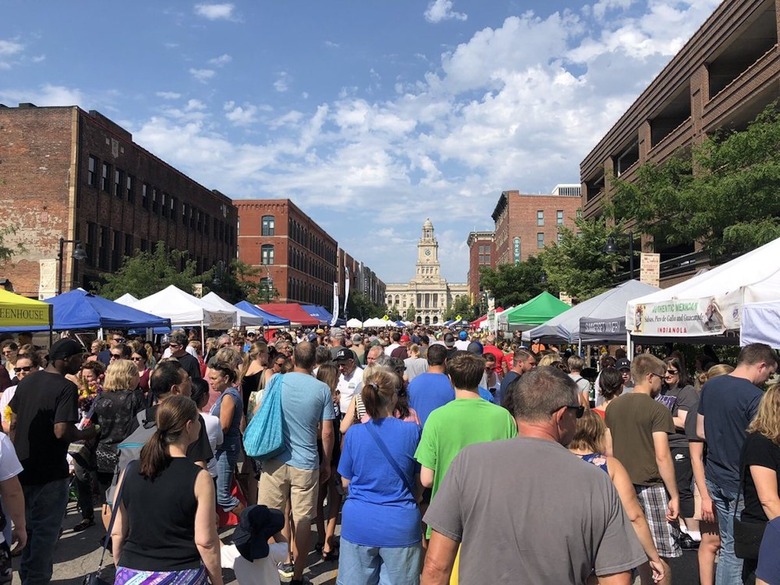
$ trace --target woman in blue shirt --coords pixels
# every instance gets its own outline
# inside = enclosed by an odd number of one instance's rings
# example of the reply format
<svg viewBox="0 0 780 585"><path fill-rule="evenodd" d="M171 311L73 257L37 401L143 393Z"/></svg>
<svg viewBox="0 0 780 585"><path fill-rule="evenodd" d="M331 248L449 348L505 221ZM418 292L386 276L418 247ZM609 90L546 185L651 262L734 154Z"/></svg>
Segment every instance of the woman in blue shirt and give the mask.
<svg viewBox="0 0 780 585"><path fill-rule="evenodd" d="M232 512L238 516L244 507L236 497L231 494L232 482L235 468L241 449L241 435L240 426L243 413L243 400L236 386L237 374L232 365L213 358L208 364L207 379L212 390L220 394L210 413L219 418L223 433L223 442L218 447L214 455L217 462L217 503L226 512Z"/></svg>
<svg viewBox="0 0 780 585"><path fill-rule="evenodd" d="M398 376L389 368L377 367L364 377L361 397L370 419L364 424L352 426L345 436L338 468L344 488L350 492L343 507L338 585L360 585L390 582L394 585L415 585L419 583L422 561L421 534L421 517L417 502L419 470L413 456L421 435L419 426L407 424L393 416L400 384Z"/></svg>

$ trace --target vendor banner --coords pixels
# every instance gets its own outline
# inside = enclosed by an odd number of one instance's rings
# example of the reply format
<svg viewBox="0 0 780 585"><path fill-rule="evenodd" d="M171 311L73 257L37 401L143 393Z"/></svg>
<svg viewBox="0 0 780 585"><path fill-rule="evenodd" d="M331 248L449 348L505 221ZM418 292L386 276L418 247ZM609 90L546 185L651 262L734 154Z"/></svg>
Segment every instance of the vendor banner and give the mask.
<svg viewBox="0 0 780 585"><path fill-rule="evenodd" d="M581 317L579 323L580 329L579 333L580 339L583 343L589 342L612 341L625 342L626 336L625 317L614 318L610 319L599 319L595 318Z"/></svg>
<svg viewBox="0 0 780 585"><path fill-rule="evenodd" d="M676 299L659 303L636 304L632 315L628 315L630 321L633 316L633 323L629 323L632 335L657 336L704 336L721 334L728 329L739 328L739 305L718 303L715 297L696 299Z"/></svg>

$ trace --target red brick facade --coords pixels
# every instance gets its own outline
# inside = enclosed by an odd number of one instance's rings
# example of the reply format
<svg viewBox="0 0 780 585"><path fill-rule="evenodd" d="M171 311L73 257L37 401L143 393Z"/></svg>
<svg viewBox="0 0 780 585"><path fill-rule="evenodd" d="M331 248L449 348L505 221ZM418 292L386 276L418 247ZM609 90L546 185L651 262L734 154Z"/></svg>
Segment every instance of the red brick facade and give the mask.
<svg viewBox="0 0 780 585"><path fill-rule="evenodd" d="M59 240L81 240L89 256L85 261L75 262L71 257L74 243L66 243L63 264L63 292L79 286L89 289L101 274L117 271L124 257L153 247L157 241L163 241L169 248L188 251L201 273L219 261L229 262L236 254L237 213L230 199L197 183L133 142L131 134L97 112L86 112L75 106L38 108L29 103L16 108L0 107L0 162L2 170L0 197L4 204L5 218L1 225L17 227L17 233L5 239L7 244L24 246L24 250L14 255L11 264L2 267L3 275L11 280L17 293L30 297L51 296L56 290Z"/></svg>
<svg viewBox="0 0 780 585"><path fill-rule="evenodd" d="M479 301L480 288L480 267L485 266L495 269L496 265L496 257L495 236L494 232L482 231L478 232L471 232L467 240L467 244L469 248L469 268L467 276L468 292L473 303Z"/></svg>
<svg viewBox="0 0 780 585"><path fill-rule="evenodd" d="M573 229L581 201L578 189L575 195L544 195L522 194L517 191L504 191L501 195L492 216L495 223L495 265L507 264L526 260L532 256L537 256L545 246L556 242L558 237L558 227L563 226Z"/></svg>

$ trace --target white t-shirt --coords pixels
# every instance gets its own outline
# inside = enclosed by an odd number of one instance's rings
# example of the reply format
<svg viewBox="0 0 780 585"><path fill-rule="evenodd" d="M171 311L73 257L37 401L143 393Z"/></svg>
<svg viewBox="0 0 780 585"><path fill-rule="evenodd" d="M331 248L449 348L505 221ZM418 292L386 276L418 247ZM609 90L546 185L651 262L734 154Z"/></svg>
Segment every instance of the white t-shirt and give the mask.
<svg viewBox="0 0 780 585"><path fill-rule="evenodd" d="M6 412L6 408L9 404L15 393L17 386L15 385L7 388L0 396L0 416L4 422L10 425L10 420L7 419L5 412Z"/></svg>
<svg viewBox="0 0 780 585"><path fill-rule="evenodd" d="M198 358L197 352L194 347L193 347L188 344L185 348L185 352L196 358ZM170 346L164 350L162 358L164 359L171 357L171 353Z"/></svg>
<svg viewBox="0 0 780 585"><path fill-rule="evenodd" d="M269 555L262 559L250 561L241 556L234 544L221 546L221 567L233 570L239 585L280 585L280 579L276 564L285 560L287 552L287 543L275 543L269 545Z"/></svg>
<svg viewBox="0 0 780 585"><path fill-rule="evenodd" d="M363 369L357 367L348 379L342 374L340 374L337 389L340 393L339 404L340 410L342 414L346 413L353 396L361 391L362 387Z"/></svg>
<svg viewBox="0 0 780 585"><path fill-rule="evenodd" d="M455 341L455 348L462 351L467 351L469 346L471 342L467 339L468 340L461 340L459 339Z"/></svg>
<svg viewBox="0 0 780 585"><path fill-rule="evenodd" d="M0 433L0 482L8 480L22 472L23 468L18 458L14 447L9 437L3 433ZM0 543L6 542L6 535L0 531ZM10 532L10 520L5 532Z"/></svg>
<svg viewBox="0 0 780 585"><path fill-rule="evenodd" d="M221 428L220 420L217 416L202 412L201 415L205 423L207 436L213 453L216 452L216 447L223 442L223 432ZM207 470L213 478L217 478L217 462L216 457L212 457L207 464Z"/></svg>
<svg viewBox="0 0 780 585"><path fill-rule="evenodd" d="M399 343L391 343L391 344L386 347L385 347L384 351L385 355L390 356L391 356L393 350L401 346L400 345Z"/></svg>

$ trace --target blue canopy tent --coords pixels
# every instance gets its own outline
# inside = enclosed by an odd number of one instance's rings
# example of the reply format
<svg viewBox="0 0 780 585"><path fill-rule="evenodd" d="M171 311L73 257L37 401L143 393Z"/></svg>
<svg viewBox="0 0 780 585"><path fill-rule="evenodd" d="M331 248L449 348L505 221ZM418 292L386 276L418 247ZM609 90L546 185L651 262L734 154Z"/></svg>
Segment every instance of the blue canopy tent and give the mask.
<svg viewBox="0 0 780 585"><path fill-rule="evenodd" d="M113 329L137 329L161 327L170 327L170 320L137 310L132 308L89 293L79 288L46 300L53 308L54 319L52 329L60 331L65 330L91 330L104 328ZM0 329L0 331L49 331L49 326L23 327L7 327Z"/></svg>
<svg viewBox="0 0 780 585"><path fill-rule="evenodd" d="M322 306L316 305L301 305L304 310L310 315L319 320L324 324L331 324L333 319L333 314ZM346 326L346 320L342 318L338 318L335 324L339 326Z"/></svg>
<svg viewBox="0 0 780 585"><path fill-rule="evenodd" d="M291 322L287 319L285 319L267 312L252 304L247 301L241 301L233 305L237 308L257 316L263 317L264 321L263 326L289 326Z"/></svg>

